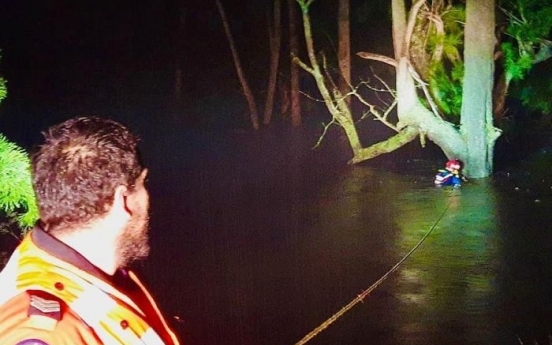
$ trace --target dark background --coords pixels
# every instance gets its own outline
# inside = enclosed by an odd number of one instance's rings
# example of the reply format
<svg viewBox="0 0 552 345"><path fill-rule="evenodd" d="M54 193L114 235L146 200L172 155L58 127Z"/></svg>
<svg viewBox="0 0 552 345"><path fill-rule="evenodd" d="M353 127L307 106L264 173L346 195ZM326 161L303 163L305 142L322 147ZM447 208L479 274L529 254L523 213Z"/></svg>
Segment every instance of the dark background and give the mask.
<svg viewBox="0 0 552 345"><path fill-rule="evenodd" d="M8 82L8 97L0 107L0 131L21 145L28 146L36 143L37 131L71 116L82 115L98 115L114 117L134 126L150 128L154 123L162 131L175 125L184 130L195 128L250 128L246 104L235 71L231 54L214 1L185 0L137 1L69 1L65 0L23 1L2 0L0 4L0 47L3 57L0 63L0 73ZM246 76L257 98L259 111L263 108L269 65L267 31L268 1L235 1L223 1ZM352 1L352 51L368 50L391 54L391 35L387 5L380 2ZM335 3L328 0L317 0L312 7L313 24L317 29L317 49L328 51L330 58L335 47ZM304 98L304 121L318 123L328 119L327 111L317 102ZM289 63L287 56L287 1L282 1L283 52L281 62L284 69ZM183 98L177 103L174 96L175 70L179 64L183 72ZM370 74L370 65L353 55L354 73L360 79ZM302 88L316 96L311 77L302 73Z"/></svg>
<svg viewBox="0 0 552 345"><path fill-rule="evenodd" d="M213 1L136 1L0 0L0 74L8 80L8 96L0 106L0 131L27 149L41 140L38 132L57 122L76 115L102 115L124 121L143 135L145 152L151 170L152 228L152 258L142 267L167 316L177 316L186 321L175 328L189 344L293 344L379 278L409 250L433 223L441 225L416 257L361 305L312 342L318 344L517 344L518 336L527 343L544 343L550 333L550 227L551 184L549 178L550 156L514 172L505 169L487 184L467 183L459 191L433 188L433 173L445 163L439 150L420 151L418 141L397 152L354 167L346 166L348 146L335 128L319 150L311 150L320 132L320 123L329 119L326 109L303 97L305 127L297 131L251 131L246 107L216 7ZM265 1L223 1L246 73L259 102L263 99L268 67ZM353 2L353 52L367 50L390 55L391 49L388 1ZM319 49L333 50L335 1L317 0L312 7ZM179 62L183 67L185 93L180 104L173 98L174 72ZM503 135L498 144L511 162L517 152L510 137ZM356 78L369 75L371 67L353 57ZM303 74L302 86L315 95L310 77Z"/></svg>

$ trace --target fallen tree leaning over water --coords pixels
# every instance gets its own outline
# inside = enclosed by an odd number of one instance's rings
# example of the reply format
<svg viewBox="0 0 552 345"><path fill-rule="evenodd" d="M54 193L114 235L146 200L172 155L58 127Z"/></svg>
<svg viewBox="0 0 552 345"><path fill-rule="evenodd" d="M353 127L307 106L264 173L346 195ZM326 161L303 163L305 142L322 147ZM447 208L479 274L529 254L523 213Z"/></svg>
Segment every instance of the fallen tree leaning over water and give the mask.
<svg viewBox="0 0 552 345"><path fill-rule="evenodd" d="M467 0L466 5L466 21L463 38L463 60L464 64L461 115L459 123L448 121L442 115L427 88L427 81L423 80L411 53L414 42L420 41L420 34L429 34L416 30L422 21L433 27L437 25L440 13L434 9L449 10L434 4L444 5L443 1L416 0L407 11L405 0L392 0L392 13L394 58L372 53L358 53L362 58L383 62L394 67L396 74L396 86L388 89L394 100L387 109L381 109L362 98L356 88L352 86L349 94L342 94L330 74L325 56L315 54L309 8L315 0L297 0L302 10L305 38L309 62L302 61L296 56L294 61L312 76L332 117L330 124L338 124L346 134L353 153L350 163L355 164L393 151L418 138L423 146L427 138L439 146L447 157L464 161L466 176L476 178L489 176L492 172L494 143L501 133L493 124L492 101L495 36L495 0ZM370 115L396 133L387 139L364 147L361 142L356 126L357 120L345 98L352 95L368 108L362 118ZM433 48L436 53L444 47L437 45ZM396 110L396 117L392 120L390 114Z"/></svg>

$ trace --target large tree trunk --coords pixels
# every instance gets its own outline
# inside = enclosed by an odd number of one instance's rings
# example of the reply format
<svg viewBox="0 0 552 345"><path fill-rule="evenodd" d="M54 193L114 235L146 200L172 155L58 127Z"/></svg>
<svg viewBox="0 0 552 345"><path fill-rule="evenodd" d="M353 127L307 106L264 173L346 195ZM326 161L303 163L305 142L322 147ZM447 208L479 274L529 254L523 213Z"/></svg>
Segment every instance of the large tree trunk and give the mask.
<svg viewBox="0 0 552 345"><path fill-rule="evenodd" d="M406 13L405 4L404 0L392 0L392 23L393 43L395 58L397 61L403 54L403 47L405 39L406 29Z"/></svg>
<svg viewBox="0 0 552 345"><path fill-rule="evenodd" d="M274 0L274 3L272 23L269 23L269 43L271 55L270 56L270 72L268 84L267 95L264 112L264 119L263 123L266 125L270 123L272 117L274 106L274 98L276 89L280 55L281 39L281 0Z"/></svg>
<svg viewBox="0 0 552 345"><path fill-rule="evenodd" d="M350 0L339 0L338 13L338 60L341 77L339 80L339 89L344 96L351 91L351 63L350 40ZM348 104L351 97L347 97L346 100Z"/></svg>
<svg viewBox="0 0 552 345"><path fill-rule="evenodd" d="M233 58L237 74L240 82L249 107L250 117L251 122L254 129L259 129L259 119L256 105L253 94L249 86L245 77L233 38L224 9L222 5L219 0L216 0L216 4L220 15L222 20L226 35L229 43Z"/></svg>
<svg viewBox="0 0 552 345"><path fill-rule="evenodd" d="M288 0L289 39L291 60L292 60L290 68L290 87L291 109L290 115L292 124L294 126L299 126L301 123L301 114L300 91L300 68L297 64L293 63L293 58L299 55L299 29L298 31L299 20L297 10L297 4L295 0Z"/></svg>
<svg viewBox="0 0 552 345"><path fill-rule="evenodd" d="M496 38L494 34L495 24L495 0L467 0L466 7L466 22L464 38L465 43L464 47L465 71L463 85L463 98L461 114L461 130L465 137L467 146L466 169L466 174L475 179L491 175L493 164L493 152L495 141L498 136L496 130L493 126L493 117L492 98L494 71L494 62L493 57Z"/></svg>
<svg viewBox="0 0 552 345"><path fill-rule="evenodd" d="M426 137L440 147L447 157L463 158L466 154L465 145L463 138L453 124L448 122L437 116L429 109L421 103L410 71L407 58L404 57L399 60L397 68L397 103L399 124L399 128L411 127L418 131L423 144Z"/></svg>

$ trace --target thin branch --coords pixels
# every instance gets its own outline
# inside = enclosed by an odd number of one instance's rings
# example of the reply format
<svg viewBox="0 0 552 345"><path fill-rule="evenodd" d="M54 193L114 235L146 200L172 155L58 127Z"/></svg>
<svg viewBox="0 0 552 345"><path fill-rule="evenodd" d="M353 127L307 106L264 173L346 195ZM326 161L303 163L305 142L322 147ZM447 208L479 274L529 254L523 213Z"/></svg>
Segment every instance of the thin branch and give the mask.
<svg viewBox="0 0 552 345"><path fill-rule="evenodd" d="M339 124L333 116L332 119L328 124L324 124L324 128L323 132L318 139L316 143L313 147L312 149L318 148L322 142L330 127L332 125L336 123Z"/></svg>
<svg viewBox="0 0 552 345"><path fill-rule="evenodd" d="M370 81L364 81L364 80L360 82L359 85L361 85L372 91L377 92L387 92L388 90L381 89L371 85L369 82Z"/></svg>
<svg viewBox="0 0 552 345"><path fill-rule="evenodd" d="M358 56L364 59L379 61L387 64L394 67L397 67L397 62L395 59L382 55L373 53L365 52L358 52L357 55Z"/></svg>
<svg viewBox="0 0 552 345"><path fill-rule="evenodd" d="M360 102L365 105L370 109L368 113L372 113L376 118L379 121L386 126L393 130L397 132L399 132L399 130L396 125L393 124L386 119L388 114L391 110L396 104L396 99L393 104L383 115L377 110L376 106L368 102L358 94L354 94ZM365 114L361 119L365 118L367 114Z"/></svg>
<svg viewBox="0 0 552 345"><path fill-rule="evenodd" d="M395 99L396 97L396 90L392 88L380 77L376 74L374 74L377 79L384 85L388 93L392 94Z"/></svg>
<svg viewBox="0 0 552 345"><path fill-rule="evenodd" d="M312 75L314 75L314 69L305 64L301 59L296 56L292 56L292 61L303 69L307 72Z"/></svg>
<svg viewBox="0 0 552 345"><path fill-rule="evenodd" d="M302 91L300 91L301 94L313 101L318 102L325 102L325 100L323 99L319 99L314 97L309 94L306 93Z"/></svg>
<svg viewBox="0 0 552 345"><path fill-rule="evenodd" d="M362 116L358 122L366 118L369 113L373 114L376 118L379 121L386 126L398 132L399 131L396 125L393 124L387 120L388 116L395 107L397 103L396 96L393 91L380 77L376 75L376 78L382 82L387 89L388 90L378 90L366 82L362 82L355 88L346 95L349 96L354 96L363 104L369 108L369 111L365 112ZM368 101L358 93L359 86L364 86L369 88L374 91L377 91L377 95L382 92L387 92L392 95L394 100L391 106L388 105L386 110L382 113L378 110L376 106Z"/></svg>

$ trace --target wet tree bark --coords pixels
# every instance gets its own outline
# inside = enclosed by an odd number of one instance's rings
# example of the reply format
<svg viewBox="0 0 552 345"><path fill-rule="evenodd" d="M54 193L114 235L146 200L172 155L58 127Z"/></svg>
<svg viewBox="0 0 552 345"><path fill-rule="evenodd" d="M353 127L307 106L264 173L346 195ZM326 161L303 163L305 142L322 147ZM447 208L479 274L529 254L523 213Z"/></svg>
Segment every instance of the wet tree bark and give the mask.
<svg viewBox="0 0 552 345"><path fill-rule="evenodd" d="M293 63L293 58L299 55L299 35L298 24L299 20L297 10L297 4L296 0L288 0L289 33L290 47L290 53L292 62L290 65L290 87L291 109L290 114L292 126L299 126L301 122L300 81L300 68L297 64Z"/></svg>
<svg viewBox="0 0 552 345"><path fill-rule="evenodd" d="M493 152L495 139L492 135L495 131L493 125L492 95L494 74L494 62L493 57L496 38L494 33L495 23L495 0L467 0L466 7L465 46L464 50L465 68L463 87L463 98L461 116L461 127L467 144L466 173L475 178L489 176L492 170Z"/></svg>
<svg viewBox="0 0 552 345"><path fill-rule="evenodd" d="M216 4L223 23L224 29L229 43L233 58L237 74L249 107L250 117L251 122L254 129L259 129L259 118L256 104L254 98L253 94L249 86L244 74L239 57L228 22L224 9L222 5L219 0L216 0Z"/></svg>
<svg viewBox="0 0 552 345"><path fill-rule="evenodd" d="M270 123L272 118L274 107L274 100L277 82L281 43L281 0L274 0L273 7L273 14L272 23L268 22L269 30L270 62L270 72L264 111L264 118L263 123L266 125Z"/></svg>
<svg viewBox="0 0 552 345"><path fill-rule="evenodd" d="M338 13L338 55L339 69L342 77L339 80L339 88L342 94L345 95L351 91L351 63L350 40L350 0L339 0ZM350 104L350 97L346 97L347 104Z"/></svg>

